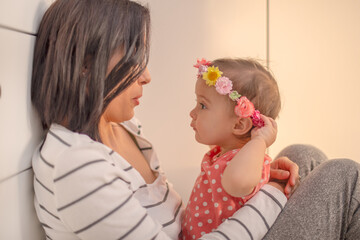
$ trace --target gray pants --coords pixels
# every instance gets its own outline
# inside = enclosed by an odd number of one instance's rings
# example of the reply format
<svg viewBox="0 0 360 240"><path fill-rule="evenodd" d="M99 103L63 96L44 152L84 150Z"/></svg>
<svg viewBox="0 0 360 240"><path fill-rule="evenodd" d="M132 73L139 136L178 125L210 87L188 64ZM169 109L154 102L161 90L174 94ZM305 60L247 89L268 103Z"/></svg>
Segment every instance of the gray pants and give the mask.
<svg viewBox="0 0 360 240"><path fill-rule="evenodd" d="M265 239L287 240L292 239L321 239L328 240L343 239L360 240L360 164L351 160L344 159L328 160L324 153L314 147L307 145L292 145L283 150L278 156L286 156L290 159L298 164L300 169L300 175L302 179L300 185L292 196L272 227L264 238Z"/></svg>

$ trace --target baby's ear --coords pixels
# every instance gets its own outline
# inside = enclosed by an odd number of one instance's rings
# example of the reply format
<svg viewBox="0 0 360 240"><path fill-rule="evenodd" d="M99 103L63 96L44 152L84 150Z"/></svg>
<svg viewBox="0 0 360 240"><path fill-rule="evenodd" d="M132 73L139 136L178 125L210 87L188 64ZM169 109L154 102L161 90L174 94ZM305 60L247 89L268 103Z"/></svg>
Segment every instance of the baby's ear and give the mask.
<svg viewBox="0 0 360 240"><path fill-rule="evenodd" d="M235 136L240 136L244 135L250 131L252 127L253 126L252 121L250 117L246 118L242 118L238 117L236 122L233 127L233 134L237 135Z"/></svg>

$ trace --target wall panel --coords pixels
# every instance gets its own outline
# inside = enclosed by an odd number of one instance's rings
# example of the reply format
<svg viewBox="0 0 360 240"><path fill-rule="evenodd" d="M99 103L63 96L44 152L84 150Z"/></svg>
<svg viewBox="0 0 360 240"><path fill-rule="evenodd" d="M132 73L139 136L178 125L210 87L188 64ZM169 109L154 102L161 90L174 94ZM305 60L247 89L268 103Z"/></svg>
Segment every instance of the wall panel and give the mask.
<svg viewBox="0 0 360 240"><path fill-rule="evenodd" d="M44 235L34 211L33 200L33 174L31 168L31 157L34 149L40 140L40 129L38 121L31 106L30 97L30 86L33 51L36 30L41 17L51 0L17 0L15 1L0 1L0 37L1 41L0 48L0 84L1 88L0 105L0 216L0 239L30 240L45 239Z"/></svg>
<svg viewBox="0 0 360 240"><path fill-rule="evenodd" d="M33 191L32 187L33 175L32 171L28 170L0 184L0 210L1 214L0 221L0 239L5 240L36 240L45 239L43 231L36 216L33 201Z"/></svg>
<svg viewBox="0 0 360 240"><path fill-rule="evenodd" d="M37 30L41 17L43 13L51 3L54 0L2 0L0 3L0 27L7 27L21 31L35 34Z"/></svg>
<svg viewBox="0 0 360 240"><path fill-rule="evenodd" d="M338 1L334 0L304 1L285 0L281 1L270 1L270 65L278 79L284 103L279 122L279 137L272 151L274 153L287 144L294 143L308 143L317 146L324 151L330 158L345 157L360 161L360 155L357 138L360 134L360 109L358 105L360 101L360 69L360 30L359 26L360 18L360 2L355 0Z"/></svg>
<svg viewBox="0 0 360 240"><path fill-rule="evenodd" d="M30 35L4 29L0 29L0 38L4 44L0 44L0 52L2 53L0 57L0 81L2 92L0 103L0 112L2 117L0 119L0 151L0 181L3 181L9 177L30 167L31 165L31 158L34 147L39 143L39 136L40 128L31 106L30 97L30 88L33 48L35 37Z"/></svg>

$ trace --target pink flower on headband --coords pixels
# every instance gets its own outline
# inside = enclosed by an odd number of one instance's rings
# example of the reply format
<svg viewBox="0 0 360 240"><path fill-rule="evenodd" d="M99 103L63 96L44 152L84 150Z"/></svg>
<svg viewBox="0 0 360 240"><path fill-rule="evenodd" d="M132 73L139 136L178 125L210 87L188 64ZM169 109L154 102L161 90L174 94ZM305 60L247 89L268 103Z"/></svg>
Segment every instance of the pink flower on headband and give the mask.
<svg viewBox="0 0 360 240"><path fill-rule="evenodd" d="M216 82L215 87L217 92L223 95L229 94L231 92L232 88L233 85L231 80L229 78L225 77L220 77Z"/></svg>
<svg viewBox="0 0 360 240"><path fill-rule="evenodd" d="M252 116L255 110L253 103L248 100L245 96L242 96L237 102L237 104L234 110L236 115L242 118L246 118Z"/></svg>
<svg viewBox="0 0 360 240"><path fill-rule="evenodd" d="M256 110L255 110L251 117L252 119L253 124L255 127L259 127L260 128L264 126L265 124L263 120L262 120L260 115L260 111Z"/></svg>
<svg viewBox="0 0 360 240"><path fill-rule="evenodd" d="M211 64L211 62L206 60L203 58L201 59L203 60L200 60L198 59L196 64L194 66L195 68L199 68L201 65L206 66L212 65Z"/></svg>

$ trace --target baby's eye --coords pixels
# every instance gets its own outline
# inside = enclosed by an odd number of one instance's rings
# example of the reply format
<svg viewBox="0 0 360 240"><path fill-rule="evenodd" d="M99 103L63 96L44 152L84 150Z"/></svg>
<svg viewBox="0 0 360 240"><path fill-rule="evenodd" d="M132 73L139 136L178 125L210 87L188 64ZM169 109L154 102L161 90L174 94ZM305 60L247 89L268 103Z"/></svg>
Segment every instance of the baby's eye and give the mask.
<svg viewBox="0 0 360 240"><path fill-rule="evenodd" d="M206 107L203 103L199 103L200 105L201 110L202 109L206 109Z"/></svg>

